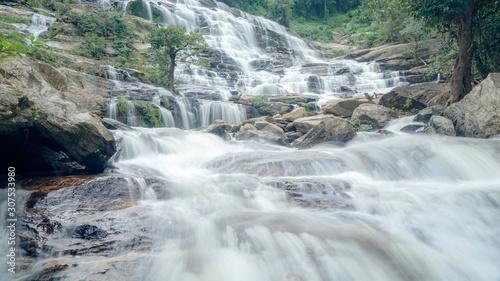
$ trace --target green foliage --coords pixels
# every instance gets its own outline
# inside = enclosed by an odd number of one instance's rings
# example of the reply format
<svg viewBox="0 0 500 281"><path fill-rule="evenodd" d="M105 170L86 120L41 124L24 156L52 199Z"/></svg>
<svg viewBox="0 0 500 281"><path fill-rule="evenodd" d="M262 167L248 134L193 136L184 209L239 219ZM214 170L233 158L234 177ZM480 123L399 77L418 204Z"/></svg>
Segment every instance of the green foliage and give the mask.
<svg viewBox="0 0 500 281"><path fill-rule="evenodd" d="M361 123L360 122L359 120L355 125L357 131L360 132L361 132L365 131L365 129Z"/></svg>
<svg viewBox="0 0 500 281"><path fill-rule="evenodd" d="M456 59L457 48L456 44L451 46L447 45L442 46L437 53L432 55L429 59L429 63L428 74L432 75L439 74L443 75L443 78L450 78L454 67Z"/></svg>
<svg viewBox="0 0 500 281"><path fill-rule="evenodd" d="M130 27L128 26L124 17L124 12L115 11L112 15L111 19L113 23L112 27L113 39L114 47L118 53L118 56L121 56L128 60L131 54L135 49L132 42L132 32Z"/></svg>
<svg viewBox="0 0 500 281"><path fill-rule="evenodd" d="M262 115L269 115L271 112L270 104L268 101L267 97L263 96L254 96L250 101L253 107L257 109L258 112Z"/></svg>
<svg viewBox="0 0 500 281"><path fill-rule="evenodd" d="M497 8L491 7L486 8L479 13L481 20L477 21L474 30L476 35L475 39L475 43L477 47L474 55L474 59L476 63L476 66L482 78L486 78L487 75L492 72L500 72L500 21L498 20L500 17L500 4L495 7Z"/></svg>
<svg viewBox="0 0 500 281"><path fill-rule="evenodd" d="M155 27L146 37L146 41L150 43L151 62L156 66L163 77L167 77L166 81L162 77L162 84L166 82L170 91L175 92L174 85L174 72L176 60L189 61L193 62L194 57L207 48L207 46L201 33L197 30L187 33L186 32L186 28L183 26L170 25L165 28Z"/></svg>
<svg viewBox="0 0 500 281"><path fill-rule="evenodd" d="M290 25L290 21L292 17L292 10L295 5L296 0L267 0L268 4L268 6L269 16L280 23L281 24L287 27L291 26Z"/></svg>
<svg viewBox="0 0 500 281"><path fill-rule="evenodd" d="M303 18L299 18L291 21L290 26L293 30L297 32L301 37L309 40L325 42L331 42L333 39L332 30L331 32L330 26L324 23L318 22L307 21Z"/></svg>
<svg viewBox="0 0 500 281"><path fill-rule="evenodd" d="M240 96L236 95L231 95L233 96L229 97L228 101L235 102L240 100Z"/></svg>
<svg viewBox="0 0 500 281"><path fill-rule="evenodd" d="M106 43L104 38L100 37L96 34L90 33L86 33L84 36L84 40L81 48L80 49L80 54L87 57L92 58L96 58L94 59L100 60L105 58L105 55Z"/></svg>
<svg viewBox="0 0 500 281"><path fill-rule="evenodd" d="M170 102L168 98L163 98L162 103L165 108L169 108L170 106Z"/></svg>
<svg viewBox="0 0 500 281"><path fill-rule="evenodd" d="M118 117L120 121L125 121L126 119L127 114L130 109L130 107L127 99L120 97L117 102L118 113Z"/></svg>
<svg viewBox="0 0 500 281"><path fill-rule="evenodd" d="M80 50L81 54L88 57L98 59L103 59L106 47L105 40L113 40L113 46L117 52L118 62L125 64L129 59L135 49L132 42L133 38L132 29L127 23L123 11L119 11L109 12L101 10L94 12L89 12L81 14L71 10L65 5L58 10L59 18L66 22L76 25L80 30L84 38L84 43ZM48 36L55 36L59 30L55 30Z"/></svg>
<svg viewBox="0 0 500 281"><path fill-rule="evenodd" d="M13 32L2 32L0 33L0 37L1 37L6 41L12 42L14 44L22 43L25 39L26 35L16 31L11 31Z"/></svg>
<svg viewBox="0 0 500 281"><path fill-rule="evenodd" d="M304 104L303 106L307 114L311 114L309 113L316 108L315 107L313 104Z"/></svg>
<svg viewBox="0 0 500 281"><path fill-rule="evenodd" d="M39 109L37 105L35 105L35 114L34 118L36 121L39 117L40 118L41 115L40 114L41 111L40 108Z"/></svg>
<svg viewBox="0 0 500 281"><path fill-rule="evenodd" d="M21 54L24 50L23 46L19 44L15 44L15 46L12 42L12 40L8 41L4 41L6 40L0 38L1 43L0 46L0 61L8 61L7 57L12 56L16 56L20 58L21 58Z"/></svg>
<svg viewBox="0 0 500 281"><path fill-rule="evenodd" d="M405 104L403 106L404 109L408 109L410 108L412 104L412 100L411 99L407 99L405 102Z"/></svg>
<svg viewBox="0 0 500 281"><path fill-rule="evenodd" d="M161 112L159 108L158 107L146 102L140 102L136 104L136 110L138 121L140 126L149 127L158 127L161 123Z"/></svg>
<svg viewBox="0 0 500 281"><path fill-rule="evenodd" d="M9 23L20 23L28 25L30 24L30 21L27 19L19 16L11 15L4 15L1 20L2 22Z"/></svg>

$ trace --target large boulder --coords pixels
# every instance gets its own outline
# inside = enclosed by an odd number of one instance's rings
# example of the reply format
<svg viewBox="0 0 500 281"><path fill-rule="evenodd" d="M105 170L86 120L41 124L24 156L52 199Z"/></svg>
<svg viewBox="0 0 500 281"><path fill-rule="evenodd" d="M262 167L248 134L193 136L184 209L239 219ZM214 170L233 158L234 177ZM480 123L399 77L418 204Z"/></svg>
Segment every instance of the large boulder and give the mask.
<svg viewBox="0 0 500 281"><path fill-rule="evenodd" d="M500 73L492 73L459 102L450 105L444 112L444 116L452 120L454 124L455 129L458 136L487 138L488 137L500 134Z"/></svg>
<svg viewBox="0 0 500 281"><path fill-rule="evenodd" d="M284 115L283 114L283 119L287 120L288 121L293 121L297 119L307 117L308 115L308 114L304 107L299 107L288 113Z"/></svg>
<svg viewBox="0 0 500 281"><path fill-rule="evenodd" d="M385 126L388 122L397 117L397 113L393 110L383 106L369 103L362 104L355 109L351 118L351 122L354 124L363 124L368 125L375 129L381 128Z"/></svg>
<svg viewBox="0 0 500 281"><path fill-rule="evenodd" d="M435 115L430 118L429 125L430 127L435 129L438 134L441 134L451 136L456 136L456 132L453 125L453 122L449 119L445 117Z"/></svg>
<svg viewBox="0 0 500 281"><path fill-rule="evenodd" d="M294 143L294 147L301 148L306 148L311 147L320 143L331 141L346 141L351 139L356 133L356 128L350 123L346 120L341 118L334 117L322 121L316 126L309 131L306 135L299 139Z"/></svg>
<svg viewBox="0 0 500 281"><path fill-rule="evenodd" d="M422 84L412 85L408 87L397 87L392 90L381 98L379 104L390 108L394 108L404 110L409 110L413 109L420 110L428 106L432 106L440 104L441 102L440 96L449 91L449 87L447 84L435 83L424 83ZM406 101L410 100L410 102Z"/></svg>
<svg viewBox="0 0 500 281"><path fill-rule="evenodd" d="M364 102L361 100L353 98L348 98L350 99L337 99L331 100L322 105L322 113L325 114L332 114L337 116L350 117L351 117L355 109Z"/></svg>
<svg viewBox="0 0 500 281"><path fill-rule="evenodd" d="M314 127L318 125L324 120L330 119L334 117L333 115L318 115L316 116L315 116L300 118L296 120L292 123L296 130L300 132L305 134L306 133Z"/></svg>
<svg viewBox="0 0 500 281"><path fill-rule="evenodd" d="M97 109L104 98L96 96L73 84L69 78L52 66L29 58L19 59L13 58L8 62L3 62L0 66L0 135L14 139L24 139L21 143L11 143L0 148L2 158L16 156L23 158L29 158L31 153L37 153L36 148L41 147L47 147L56 152L62 152L66 154L73 160L85 166L87 172L99 172L103 170L106 162L116 151L114 138L101 122L101 118L90 112L89 108Z"/></svg>

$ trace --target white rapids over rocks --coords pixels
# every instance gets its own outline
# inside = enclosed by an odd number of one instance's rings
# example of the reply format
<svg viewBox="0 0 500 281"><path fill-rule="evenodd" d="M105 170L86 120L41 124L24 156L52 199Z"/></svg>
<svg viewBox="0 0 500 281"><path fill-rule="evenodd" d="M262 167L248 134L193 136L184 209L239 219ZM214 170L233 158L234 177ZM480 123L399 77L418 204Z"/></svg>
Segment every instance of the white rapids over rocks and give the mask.
<svg viewBox="0 0 500 281"><path fill-rule="evenodd" d="M115 136L122 140L122 150L114 159L112 171L137 177L152 176L171 182L174 197L166 201L143 198L142 205L149 209L157 230L165 234L163 241L157 241L149 259L136 271L135 280L201 280L205 281L262 280L358 280L471 280L497 280L500 275L500 139L482 140L436 136L395 135L387 137L374 133L361 133L351 142L342 146L324 144L306 151L247 142L225 142L213 135L172 129L138 129L134 131L114 131ZM291 187L290 191L276 188L276 183Z"/></svg>
<svg viewBox="0 0 500 281"><path fill-rule="evenodd" d="M178 89L182 92L209 90L221 94L232 92L242 94L269 96L282 96L292 92L317 97L319 106L332 98L359 97L366 93L384 93L406 80L400 71L383 72L376 62L360 62L339 58L327 59L318 51L313 49L304 41L290 34L286 28L270 20L245 13L233 14L225 4L215 2L218 7L209 7L195 0L172 1L162 0L142 0L143 6L150 20L153 16L151 10L160 15L161 24L166 25L173 24L185 26L188 31L200 28L209 47L221 54L219 70L215 71L203 69L192 64L180 63L176 70L176 76L180 83ZM208 113L207 107L219 111L211 115L220 117L229 123L240 122L245 119L243 107L225 106L227 98L213 106L204 105L203 109L195 108L191 112L198 121L193 124L193 120L183 119L180 127L187 129L196 126L203 126L216 120L206 115L201 116L197 109L202 113ZM126 8L130 1L118 1L122 8ZM200 99L201 104L212 101ZM183 107L190 107L184 103ZM189 118L183 113L184 118Z"/></svg>

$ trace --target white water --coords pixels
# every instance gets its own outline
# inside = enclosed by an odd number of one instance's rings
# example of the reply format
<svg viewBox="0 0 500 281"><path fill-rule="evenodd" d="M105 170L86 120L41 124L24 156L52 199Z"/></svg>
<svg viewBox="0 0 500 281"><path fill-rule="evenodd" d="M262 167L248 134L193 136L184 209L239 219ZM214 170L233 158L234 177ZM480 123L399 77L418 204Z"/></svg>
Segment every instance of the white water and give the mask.
<svg viewBox="0 0 500 281"><path fill-rule="evenodd" d="M144 198L143 205L148 207L158 232L172 233L172 228L179 230L156 242L152 255L134 275L135 280L201 280L205 281L262 280L378 280L382 281L397 280L497 280L500 276L500 140L479 140L434 136L401 135L387 137L365 132L344 147L325 145L307 150L298 150L266 145L238 142L226 143L214 135L170 129L141 130L113 133L123 140L123 150L117 156L113 165L118 173L139 177L145 174L171 182L173 198L163 201ZM289 201L284 191L275 188L274 182L296 183L299 188L293 192L302 196L296 198L317 207L306 208Z"/></svg>
<svg viewBox="0 0 500 281"><path fill-rule="evenodd" d="M163 14L164 24L184 25L189 32L197 28L202 28L206 41L212 49L219 50L226 56L221 59L223 63L229 63L240 69L235 71L238 75L236 85L232 86L228 85L225 77L221 77L218 73L201 70L192 65L179 65L176 75L181 82L180 88L199 85L227 90L238 90L242 93L265 95L285 95L289 93L313 93L318 94L327 99L339 96L345 96L340 86L348 86L354 90L350 95L361 96L366 92L371 93L375 92L384 93L405 79L397 72L383 74L375 63L359 63L352 60L330 59L323 59L320 53L308 47L304 41L294 36L290 35L284 27L272 21L242 12L236 16L227 11L227 5L216 2L218 8L207 8L197 1L144 0L143 3L149 3L149 11L153 7ZM277 52L267 52L266 48L274 48L272 41L273 36L278 38L291 53L282 55L288 58L293 66L284 69L284 73L279 74L260 69L257 65L274 65L283 63L283 59L278 59L272 56ZM307 84L308 79L313 73L308 69L302 67L309 63L317 63L322 64L323 72L320 76L321 82L319 91L312 90ZM336 70L347 68L352 75L346 75L336 74ZM269 44L263 46L259 44L258 36L262 37L261 41ZM191 68L195 71L183 72L186 68Z"/></svg>
<svg viewBox="0 0 500 281"><path fill-rule="evenodd" d="M30 25L27 29L30 34L34 35L35 39L37 41L42 34L42 33L47 32L48 28L54 23L56 19L51 17L44 16L39 14L33 14Z"/></svg>

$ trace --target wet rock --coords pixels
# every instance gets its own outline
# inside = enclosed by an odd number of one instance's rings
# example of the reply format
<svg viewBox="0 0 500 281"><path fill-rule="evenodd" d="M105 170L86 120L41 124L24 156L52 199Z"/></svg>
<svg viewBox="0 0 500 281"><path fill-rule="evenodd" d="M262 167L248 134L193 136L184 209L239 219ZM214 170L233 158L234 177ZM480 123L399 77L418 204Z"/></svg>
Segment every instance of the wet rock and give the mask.
<svg viewBox="0 0 500 281"><path fill-rule="evenodd" d="M107 129L112 130L133 130L133 128L117 120L109 118L103 118L102 121L102 123Z"/></svg>
<svg viewBox="0 0 500 281"><path fill-rule="evenodd" d="M310 91L317 94L321 94L322 90L324 88L322 79L318 76L316 75L312 75L308 77L307 82L308 87L309 91Z"/></svg>
<svg viewBox="0 0 500 281"><path fill-rule="evenodd" d="M352 139L356 133L356 128L350 123L348 121L341 118L333 117L335 118L327 119L322 121L316 126L311 129L300 141L294 142L293 146L299 148L307 148L324 142L335 141L346 141Z"/></svg>
<svg viewBox="0 0 500 281"><path fill-rule="evenodd" d="M242 130L235 135L235 139L238 140L248 140L265 143L270 143L284 146L288 146L288 144L283 140L283 136L274 134L270 132L266 131L252 130Z"/></svg>
<svg viewBox="0 0 500 281"><path fill-rule="evenodd" d="M228 134L226 133L231 130L231 126L228 124L223 120L215 120L211 125L201 128L198 129L199 131L216 135L226 140L230 139L229 138Z"/></svg>
<svg viewBox="0 0 500 281"><path fill-rule="evenodd" d="M397 117L397 113L393 110L383 106L372 104L366 103L361 105L355 109L351 118L351 122L354 124L364 124L372 126L375 129L381 128L388 124L389 121Z"/></svg>
<svg viewBox="0 0 500 281"><path fill-rule="evenodd" d="M295 205L303 207L308 207L330 209L334 208L349 209L353 209L350 197L346 192L351 188L351 184L346 181L338 179L319 180L317 179L307 179L299 180L295 179L292 181L285 179L273 180L267 181L266 184L285 191L290 202Z"/></svg>
<svg viewBox="0 0 500 281"><path fill-rule="evenodd" d="M449 84L433 83L421 83L423 84L412 85L408 87L396 87L387 94L384 95L378 104L391 108L395 108L403 110L420 109L427 107L438 105L443 105L440 97L445 93L449 91ZM410 107L405 107L407 99L411 99L411 103Z"/></svg>
<svg viewBox="0 0 500 281"><path fill-rule="evenodd" d="M287 138L289 143L293 143L296 140L303 136L303 134L299 132L292 132L294 131L285 133L285 135Z"/></svg>
<svg viewBox="0 0 500 281"><path fill-rule="evenodd" d="M411 124L403 127L400 131L405 133L412 134L416 133L421 132L427 127L426 125L416 124Z"/></svg>
<svg viewBox="0 0 500 281"><path fill-rule="evenodd" d="M77 227L72 235L73 238L85 239L87 240L102 239L108 236L107 232L102 230L96 226L92 225L81 225Z"/></svg>
<svg viewBox="0 0 500 281"><path fill-rule="evenodd" d="M233 137L238 140L250 140L260 142L266 142L286 146L288 146L287 139L283 131L279 126L275 125L263 120L257 120L253 124L249 123L245 124L241 127L239 132Z"/></svg>
<svg viewBox="0 0 500 281"><path fill-rule="evenodd" d="M460 101L451 105L445 110L443 115L453 121L458 136L486 138L500 134L500 73L492 73Z"/></svg>
<svg viewBox="0 0 500 281"><path fill-rule="evenodd" d="M387 94L383 95L378 104L389 108L393 108L397 109L410 111L411 110L420 110L426 107L426 105L415 99L403 94L404 90L400 90L403 88L397 88L397 90L393 90Z"/></svg>
<svg viewBox="0 0 500 281"><path fill-rule="evenodd" d="M363 103L367 103L369 101L365 101L358 99L351 98L349 99L337 99L331 100L322 105L322 113L325 114L332 114L337 116L350 117L351 117L354 111L359 105Z"/></svg>
<svg viewBox="0 0 500 281"><path fill-rule="evenodd" d="M283 114L283 119L287 120L285 121L293 122L294 120L306 117L309 115L307 112L304 107L299 107L284 115Z"/></svg>
<svg viewBox="0 0 500 281"><path fill-rule="evenodd" d="M321 121L333 118L335 117L332 115L318 115L316 116L307 117L296 119L291 126L295 127L297 131L298 131L305 134L306 133L314 127L320 124Z"/></svg>
<svg viewBox="0 0 500 281"><path fill-rule="evenodd" d="M429 122L429 126L435 129L438 134L441 134L451 136L456 136L456 132L453 125L453 122L449 119L445 117L439 116L432 116Z"/></svg>

